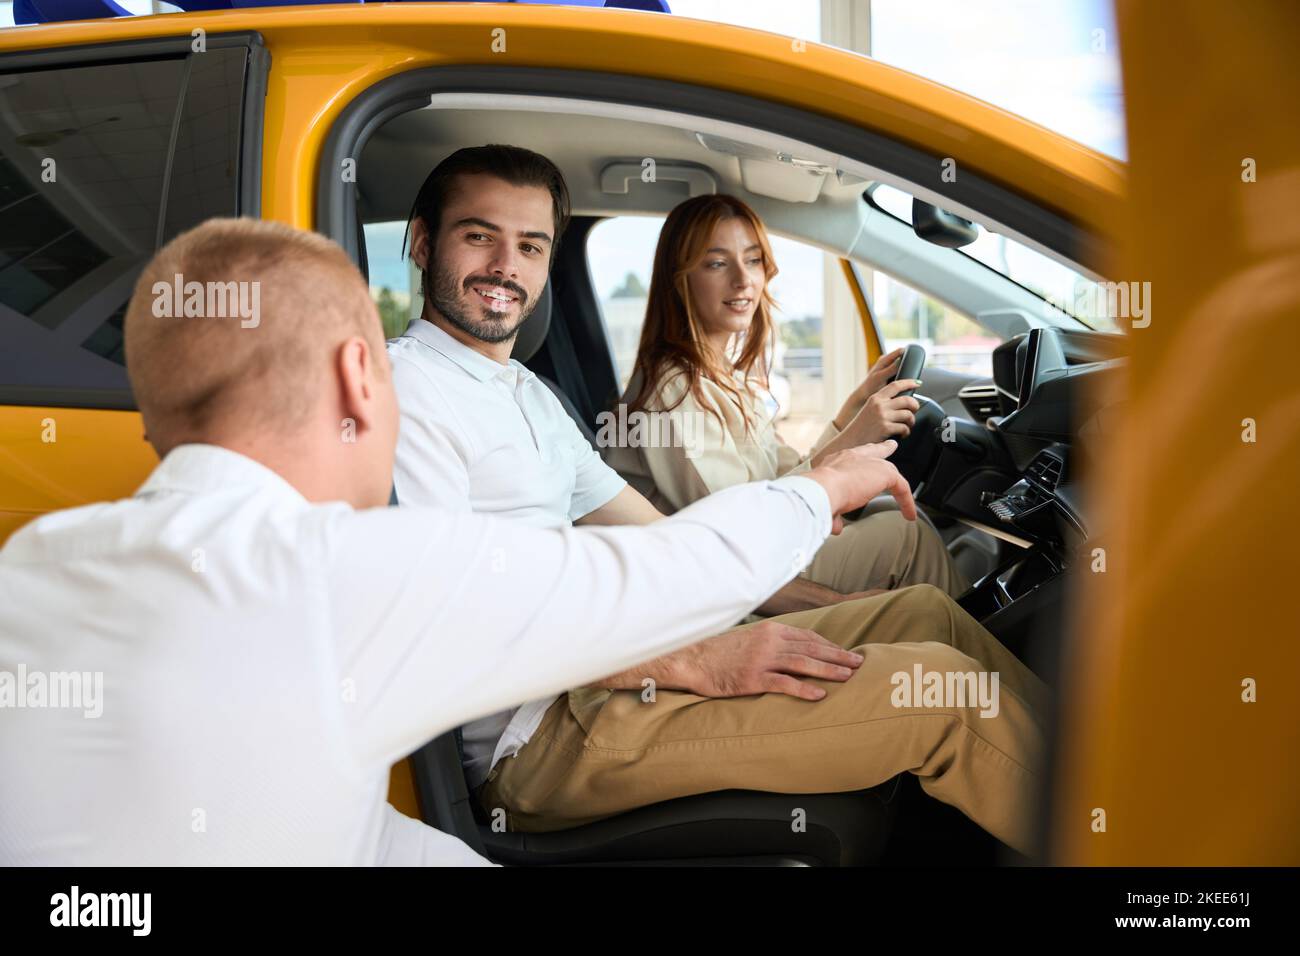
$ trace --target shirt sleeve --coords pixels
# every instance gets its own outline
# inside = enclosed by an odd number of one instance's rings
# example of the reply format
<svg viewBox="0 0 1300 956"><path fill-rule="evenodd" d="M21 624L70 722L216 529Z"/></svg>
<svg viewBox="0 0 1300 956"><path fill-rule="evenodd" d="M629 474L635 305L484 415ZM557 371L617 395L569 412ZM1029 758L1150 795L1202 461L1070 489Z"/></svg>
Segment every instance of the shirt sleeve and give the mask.
<svg viewBox="0 0 1300 956"><path fill-rule="evenodd" d="M777 474L782 475L807 471L809 466L809 460L792 447L788 445L772 426L772 435L776 446L777 456Z"/></svg>
<svg viewBox="0 0 1300 956"><path fill-rule="evenodd" d="M785 443L777 433L776 438L783 450L780 454L782 463L778 470L779 475L804 474L811 468L812 459L821 451L823 447L838 436L840 431L832 422L828 422L825 428L807 455L800 457L796 451Z"/></svg>
<svg viewBox="0 0 1300 956"><path fill-rule="evenodd" d="M457 512L471 512L469 486L469 447L460 430L438 413L440 409L452 409L452 403L443 399L435 382L413 362L401 356L392 356L394 386L401 397L399 435L394 466L394 487L399 503L438 507Z"/></svg>
<svg viewBox="0 0 1300 956"><path fill-rule="evenodd" d="M605 462L559 403L555 401L570 433L569 439L575 464L575 483L569 510L569 520L575 521L600 508L619 494L627 483L618 473Z"/></svg>
<svg viewBox="0 0 1300 956"><path fill-rule="evenodd" d="M812 479L794 477L732 488L648 526L541 529L489 516L420 508L322 509L323 596L333 613L334 658L344 695L343 718L362 766L395 762L435 736L468 721L591 682L725 629L793 578L830 533L831 517L826 492Z"/></svg>
<svg viewBox="0 0 1300 956"><path fill-rule="evenodd" d="M667 416L669 429L666 441L645 443L640 450L654 487L678 511L715 492L751 481L755 476L750 474L731 432L713 409L704 407L686 385L683 377L677 376L659 392L660 406L674 406L668 411L655 413Z"/></svg>

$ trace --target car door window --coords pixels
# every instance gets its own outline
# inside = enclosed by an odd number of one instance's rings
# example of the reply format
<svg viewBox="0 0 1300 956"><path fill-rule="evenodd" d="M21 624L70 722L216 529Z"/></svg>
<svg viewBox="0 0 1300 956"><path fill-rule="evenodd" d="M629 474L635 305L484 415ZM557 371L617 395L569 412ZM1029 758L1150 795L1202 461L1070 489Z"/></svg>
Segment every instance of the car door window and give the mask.
<svg viewBox="0 0 1300 956"><path fill-rule="evenodd" d="M211 217L239 215L241 135L249 50L241 44L165 58L6 70L0 60L0 348L0 402L7 404L58 404L94 407L132 407L125 367L122 323L136 277L157 248L175 235Z"/></svg>
<svg viewBox="0 0 1300 956"><path fill-rule="evenodd" d="M872 310L882 339L882 348L887 352L897 347L914 343L926 348L928 365L970 376L985 378L992 376L992 352L1002 341L1000 337L974 322L971 317L879 270L872 270L870 274Z"/></svg>
<svg viewBox="0 0 1300 956"><path fill-rule="evenodd" d="M363 224L365 255L370 293L380 316L386 338L391 339L402 335L410 321L422 307L423 301L419 294L419 275L403 252L406 224L405 220L389 220Z"/></svg>

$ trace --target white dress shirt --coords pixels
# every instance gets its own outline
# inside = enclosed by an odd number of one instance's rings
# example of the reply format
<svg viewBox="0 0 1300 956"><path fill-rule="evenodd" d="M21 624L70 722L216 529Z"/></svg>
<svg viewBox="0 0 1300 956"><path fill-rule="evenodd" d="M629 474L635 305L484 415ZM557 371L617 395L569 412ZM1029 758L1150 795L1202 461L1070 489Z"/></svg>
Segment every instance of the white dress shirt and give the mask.
<svg viewBox="0 0 1300 956"><path fill-rule="evenodd" d="M416 508L355 510L343 503L312 504L271 469L214 445L186 445L171 451L133 498L48 514L17 531L0 551L0 865L483 863L459 841L420 824L400 822L385 800L390 766L439 733L508 705L589 682L704 636L760 602L794 575L793 551L814 552L830 530L826 493L808 479L750 485L718 495L648 528L542 530L483 516ZM35 691L74 671L103 681L98 702Z"/></svg>
<svg viewBox="0 0 1300 956"><path fill-rule="evenodd" d="M402 418L394 478L398 503L504 516L540 527L563 528L613 499L627 483L601 459L547 386L522 364L512 359L505 365L484 356L426 320L417 317L403 336L388 343ZM530 738L555 699L554 695L494 714L465 726L462 733L468 780L472 788L481 784L499 760L518 752Z"/></svg>

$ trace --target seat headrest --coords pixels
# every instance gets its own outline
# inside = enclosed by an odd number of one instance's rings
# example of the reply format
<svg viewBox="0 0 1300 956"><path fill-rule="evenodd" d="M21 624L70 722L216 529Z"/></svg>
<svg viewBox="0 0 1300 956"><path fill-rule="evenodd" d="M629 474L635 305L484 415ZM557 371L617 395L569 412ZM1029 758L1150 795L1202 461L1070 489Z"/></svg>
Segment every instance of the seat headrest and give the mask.
<svg viewBox="0 0 1300 956"><path fill-rule="evenodd" d="M510 357L524 364L539 351L547 336L551 319L552 296L549 281L544 287L533 310L519 328Z"/></svg>

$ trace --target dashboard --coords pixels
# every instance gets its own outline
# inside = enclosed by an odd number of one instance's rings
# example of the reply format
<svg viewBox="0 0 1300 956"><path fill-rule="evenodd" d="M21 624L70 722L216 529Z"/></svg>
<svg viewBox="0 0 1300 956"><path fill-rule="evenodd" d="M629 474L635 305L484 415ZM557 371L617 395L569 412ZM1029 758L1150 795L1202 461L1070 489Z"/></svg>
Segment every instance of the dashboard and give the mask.
<svg viewBox="0 0 1300 956"><path fill-rule="evenodd" d="M993 382L971 385L959 395L982 435L970 430L952 447L960 454L965 449L965 474L958 474L959 464L948 451L941 454L929 482L930 500L948 514L1023 547L1041 546L1059 552L1086 538L1090 530L1077 477L1091 454L1099 453L1115 415L1116 379L1125 372L1123 335L1037 328L1006 341L993 352Z"/></svg>
<svg viewBox="0 0 1300 956"><path fill-rule="evenodd" d="M1071 568L1084 566L1086 543L1105 534L1089 512L1079 476L1088 470L1089 459L1107 453L1113 423L1122 412L1125 339L1122 335L1039 327L1003 343L993 353L993 380L972 383L958 393L970 420L929 412L943 420L928 431L939 438L915 493L919 501L948 517L987 532L1002 540L997 568L979 580L958 600L962 607L1014 651L1028 648L1045 636L1060 634Z"/></svg>

